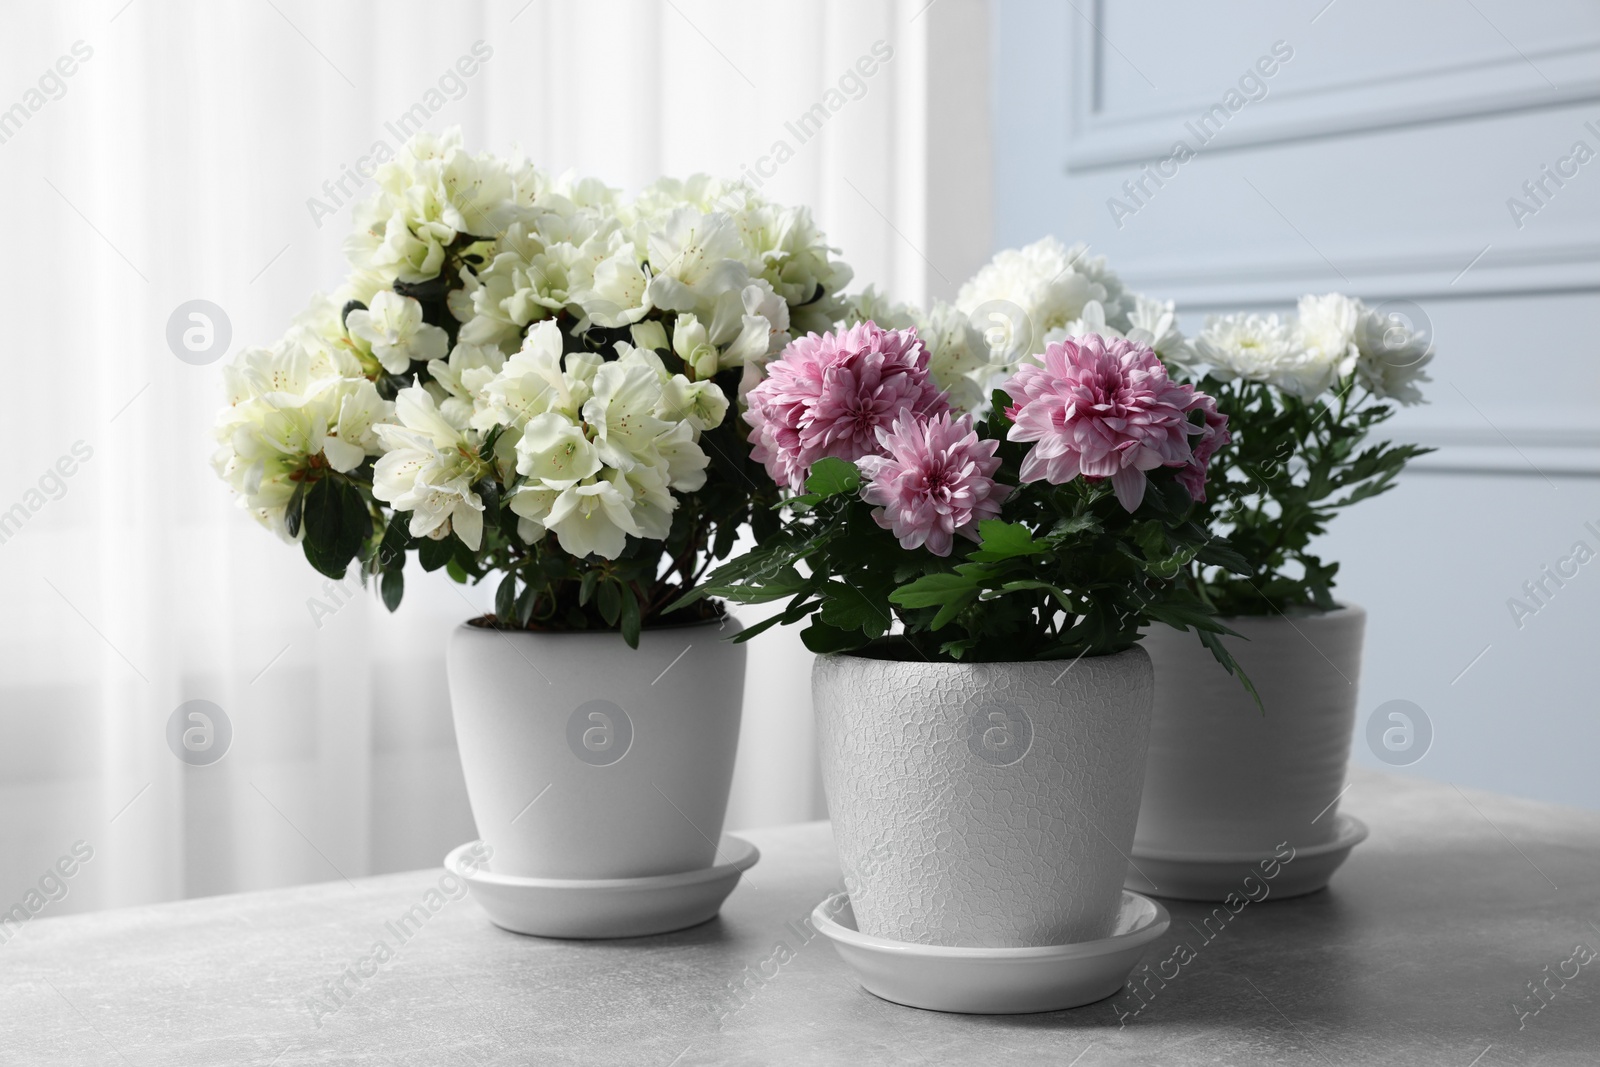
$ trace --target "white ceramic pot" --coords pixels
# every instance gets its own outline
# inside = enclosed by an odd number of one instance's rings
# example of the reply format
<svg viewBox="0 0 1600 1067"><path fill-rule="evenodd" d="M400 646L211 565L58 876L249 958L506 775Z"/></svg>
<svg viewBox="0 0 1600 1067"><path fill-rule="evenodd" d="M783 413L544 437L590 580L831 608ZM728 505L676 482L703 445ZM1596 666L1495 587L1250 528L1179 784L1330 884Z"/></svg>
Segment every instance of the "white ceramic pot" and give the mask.
<svg viewBox="0 0 1600 1067"><path fill-rule="evenodd" d="M1297 850L1330 845L1342 830L1336 800L1345 784L1357 701L1365 611L1347 605L1331 612L1293 612L1283 615L1224 618L1219 621L1249 640L1223 639L1261 693L1264 712L1191 633L1154 625L1143 642L1155 667L1156 697L1133 860L1143 855L1270 855L1284 841Z"/></svg>
<svg viewBox="0 0 1600 1067"><path fill-rule="evenodd" d="M1077 661L956 664L890 661L847 655L819 656L812 676L822 769L838 855L858 927L867 936L928 945L988 947L1050 946L1106 938L1116 923L1141 789L1154 677L1144 650Z"/></svg>
<svg viewBox="0 0 1600 1067"><path fill-rule="evenodd" d="M673 874L712 867L726 810L739 734L746 650L728 640L740 627L732 621L645 630L635 651L616 632L505 632L463 623L451 637L447 666L455 729L473 815L481 838L492 847L496 875L553 879L617 879Z"/></svg>

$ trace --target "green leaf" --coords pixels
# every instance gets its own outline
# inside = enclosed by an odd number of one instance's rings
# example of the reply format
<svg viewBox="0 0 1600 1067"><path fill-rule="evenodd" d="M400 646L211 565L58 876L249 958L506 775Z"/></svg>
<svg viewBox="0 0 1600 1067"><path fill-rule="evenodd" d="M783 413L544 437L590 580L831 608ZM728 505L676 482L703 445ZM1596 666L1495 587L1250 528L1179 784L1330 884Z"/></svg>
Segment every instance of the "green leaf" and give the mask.
<svg viewBox="0 0 1600 1067"><path fill-rule="evenodd" d="M594 595L600 572L596 570L587 570L581 579L579 591L578 602L580 606L587 605Z"/></svg>
<svg viewBox="0 0 1600 1067"><path fill-rule="evenodd" d="M620 619L622 636L630 648L638 648L641 626L640 606L632 585L623 585Z"/></svg>
<svg viewBox="0 0 1600 1067"><path fill-rule="evenodd" d="M403 569L386 569L382 574L380 585L382 600L386 607L391 613L396 611L403 597L404 585L404 574Z"/></svg>
<svg viewBox="0 0 1600 1067"><path fill-rule="evenodd" d="M291 538L298 536L302 523L304 500L309 482L302 480L296 484L287 505L284 519L286 531Z"/></svg>
<svg viewBox="0 0 1600 1067"><path fill-rule="evenodd" d="M508 623L514 618L516 594L516 576L514 572L504 576L496 591L494 609L497 620L503 624Z"/></svg>
<svg viewBox="0 0 1600 1067"><path fill-rule="evenodd" d="M1197 629L1197 635L1204 646L1210 650L1218 663L1231 674L1235 675L1255 702L1260 712L1265 715L1265 709L1260 695L1253 683L1243 669L1234 659L1222 641L1222 635L1217 632Z"/></svg>
<svg viewBox="0 0 1600 1067"><path fill-rule="evenodd" d="M453 554L453 549L449 538L439 539L425 537L418 540L418 558L425 572L436 571L450 562Z"/></svg>
<svg viewBox="0 0 1600 1067"><path fill-rule="evenodd" d="M801 638L808 650L818 655L839 652L850 651L865 645L865 640L858 632L842 630L820 622L815 622L801 632Z"/></svg>
<svg viewBox="0 0 1600 1067"><path fill-rule="evenodd" d="M538 587L529 581L517 598L515 608L517 625L526 629L531 619L538 597Z"/></svg>
<svg viewBox="0 0 1600 1067"><path fill-rule="evenodd" d="M824 457L813 465L806 483L808 492L824 499L831 496L855 492L859 489L861 481L859 470L853 463L832 457Z"/></svg>
<svg viewBox="0 0 1600 1067"><path fill-rule="evenodd" d="M819 592L827 597L819 614L820 622L844 630L861 630L871 639L887 632L890 622L888 610L874 601L854 585L842 581L826 583Z"/></svg>
<svg viewBox="0 0 1600 1067"><path fill-rule="evenodd" d="M979 522L980 546L967 554L969 559L981 561L996 561L1033 555L1046 554L1052 550L1049 544L1035 540L1031 531L1026 525L1019 523L1008 523L998 519L990 519Z"/></svg>
<svg viewBox="0 0 1600 1067"><path fill-rule="evenodd" d="M599 585L598 590L598 605L603 619L608 626L616 626L622 609L622 597L619 583L609 579Z"/></svg>
<svg viewBox="0 0 1600 1067"><path fill-rule="evenodd" d="M357 555L372 531L371 515L358 489L342 479L325 478L316 482L306 494L304 513L305 535L303 545L306 558L319 572L337 580L343 578L349 564Z"/></svg>
<svg viewBox="0 0 1600 1067"><path fill-rule="evenodd" d="M386 571L403 569L407 551L411 540L408 530L410 512L395 512L387 525L379 548L377 562L380 570Z"/></svg>
<svg viewBox="0 0 1600 1067"><path fill-rule="evenodd" d="M892 602L908 608L934 607L947 603L951 598L966 595L976 596L979 580L970 573L941 572L924 576L893 591L888 599Z"/></svg>

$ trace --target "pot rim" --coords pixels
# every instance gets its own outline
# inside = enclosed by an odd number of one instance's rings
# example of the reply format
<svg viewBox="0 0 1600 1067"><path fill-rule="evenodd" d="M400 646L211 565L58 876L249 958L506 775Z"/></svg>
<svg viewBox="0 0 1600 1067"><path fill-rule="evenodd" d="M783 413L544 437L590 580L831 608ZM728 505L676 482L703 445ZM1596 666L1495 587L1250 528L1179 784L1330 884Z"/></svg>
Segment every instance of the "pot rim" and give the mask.
<svg viewBox="0 0 1600 1067"><path fill-rule="evenodd" d="M1220 615L1214 617L1219 620L1286 620L1291 621L1322 620L1366 614L1366 610L1363 605L1352 602L1340 601L1334 609L1325 611L1312 607L1296 606L1288 613L1276 610L1268 613L1241 615Z"/></svg>
<svg viewBox="0 0 1600 1067"><path fill-rule="evenodd" d="M1076 663L1080 660L1090 660L1106 662L1137 654L1149 655L1141 639L1129 648L1117 652L1095 656L1064 657L1053 659L988 661L964 661L893 659L862 655L852 652L823 653L816 656L817 661L846 661L866 663L907 664L923 668L958 668L962 669L1047 666Z"/></svg>
<svg viewBox="0 0 1600 1067"><path fill-rule="evenodd" d="M458 632L511 637L526 636L556 638L574 637L613 638L620 640L622 636L620 629L562 629L556 630L504 629L476 624L483 616L478 616L461 622L453 629ZM737 617L731 611L726 611L718 618L641 627L641 635L656 633L670 633L708 627L730 630L730 634L736 634L744 629Z"/></svg>

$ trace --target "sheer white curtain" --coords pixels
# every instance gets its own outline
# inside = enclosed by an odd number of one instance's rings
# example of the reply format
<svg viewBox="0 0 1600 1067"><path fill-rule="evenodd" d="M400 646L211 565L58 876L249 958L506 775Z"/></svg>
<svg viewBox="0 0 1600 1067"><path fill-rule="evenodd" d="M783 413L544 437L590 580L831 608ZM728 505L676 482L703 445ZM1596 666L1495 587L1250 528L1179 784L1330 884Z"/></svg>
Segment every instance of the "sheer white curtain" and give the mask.
<svg viewBox="0 0 1600 1067"><path fill-rule="evenodd" d="M182 363L167 345L168 318L183 302L206 299L226 312L234 348L275 338L313 290L337 284L355 187L358 161L412 120L434 129L460 124L470 145L504 152L517 143L549 169L575 168L631 189L663 173L751 173L775 199L809 203L864 283L910 300L949 290L988 252L987 13L980 0L751 4L728 0L338 4L301 0L107 3L5 7L0 42L0 187L10 208L0 286L7 339L0 404L0 599L0 912L21 900L79 840L94 852L41 914L424 867L473 833L454 749L441 651L449 628L478 609L483 597L438 575L411 575L403 610L391 617L365 593L330 588L304 561L238 512L207 464L221 366ZM807 657L790 632L755 644L731 827L814 817L822 812L812 761ZM208 767L185 766L167 747L168 717L195 698L220 706L234 734L226 758Z"/></svg>

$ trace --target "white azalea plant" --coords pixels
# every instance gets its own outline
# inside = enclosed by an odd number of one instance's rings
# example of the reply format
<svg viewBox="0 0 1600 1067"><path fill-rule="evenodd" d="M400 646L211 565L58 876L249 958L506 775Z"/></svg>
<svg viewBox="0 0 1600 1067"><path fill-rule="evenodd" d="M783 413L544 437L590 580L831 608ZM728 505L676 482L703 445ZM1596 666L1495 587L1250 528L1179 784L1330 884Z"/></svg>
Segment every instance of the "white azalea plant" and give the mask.
<svg viewBox="0 0 1600 1067"><path fill-rule="evenodd" d="M493 623L506 628L619 628L629 643L732 548L740 529L772 530L776 492L750 457L743 424L728 409L797 331L827 330L845 313L840 292L850 277L804 209L775 206L738 184L702 177L657 182L630 200L597 180L551 176L522 160L467 153L455 133L417 136L377 171L378 194L360 209L346 250L354 270L337 294L317 297L276 345L243 351L224 371L228 405L218 416L215 467L254 518L302 550L315 569L339 579L355 561L392 611L402 599L407 555L464 583L499 575Z"/></svg>
<svg viewBox="0 0 1600 1067"><path fill-rule="evenodd" d="M1420 403L1433 350L1431 338L1405 316L1337 293L1303 297L1292 317L1243 313L1212 316L1192 342L1178 330L1174 305L1129 291L1103 258L1048 237L1024 248L1001 251L961 288L954 305L936 304L928 311L888 304L869 291L847 311L848 318L918 328L930 346L931 362L956 407L981 412L994 385L1023 364L1037 364L1050 343L1088 335L1133 340L1154 350L1173 376L1214 397L1227 429L1208 458L1210 474L1198 519L1237 556L1230 567L1190 562L1187 580L1208 605L1223 615L1269 614L1294 605L1331 610L1338 562L1324 562L1310 547L1339 509L1389 490L1407 461L1430 450L1411 444L1367 443L1368 435L1402 406Z"/></svg>

